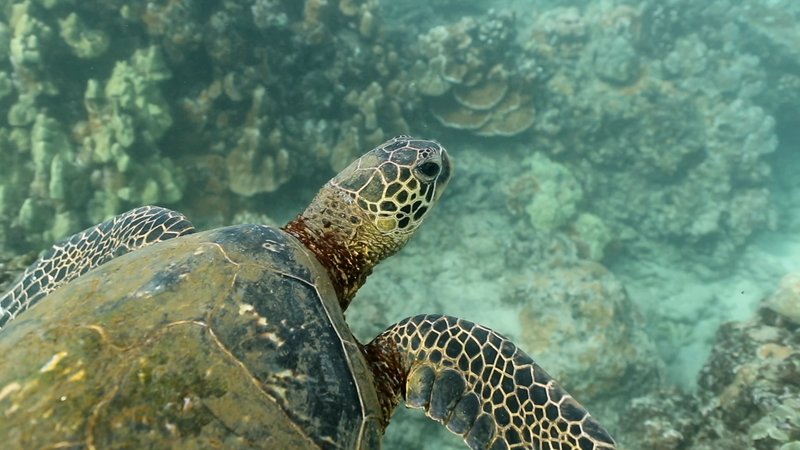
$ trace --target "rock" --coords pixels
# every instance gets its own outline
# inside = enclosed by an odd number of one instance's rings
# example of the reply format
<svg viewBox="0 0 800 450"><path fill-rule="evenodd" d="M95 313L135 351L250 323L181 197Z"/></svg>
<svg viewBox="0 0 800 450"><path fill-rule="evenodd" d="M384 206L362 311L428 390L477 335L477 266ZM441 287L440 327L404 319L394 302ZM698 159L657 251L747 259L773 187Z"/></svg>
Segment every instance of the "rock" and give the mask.
<svg viewBox="0 0 800 450"><path fill-rule="evenodd" d="M785 276L780 282L778 290L765 300L766 307L779 314L796 325L800 325L800 273L793 273Z"/></svg>

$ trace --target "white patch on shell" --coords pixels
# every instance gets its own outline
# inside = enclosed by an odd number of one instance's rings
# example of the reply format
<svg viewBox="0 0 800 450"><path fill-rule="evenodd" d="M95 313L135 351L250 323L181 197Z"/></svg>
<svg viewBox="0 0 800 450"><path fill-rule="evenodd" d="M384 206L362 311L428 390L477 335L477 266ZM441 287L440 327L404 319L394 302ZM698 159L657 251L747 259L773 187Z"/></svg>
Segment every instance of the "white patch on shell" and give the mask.
<svg viewBox="0 0 800 450"><path fill-rule="evenodd" d="M277 333L269 332L264 332L259 335L260 337L268 340L274 344L275 344L275 346L279 348L284 345L285 341L279 337Z"/></svg>
<svg viewBox="0 0 800 450"><path fill-rule="evenodd" d="M0 390L0 401L1 401L6 397L11 394L21 389L22 386L17 382L11 382L5 386L1 389Z"/></svg>
<svg viewBox="0 0 800 450"><path fill-rule="evenodd" d="M83 381L85 379L86 373L84 369L80 369L80 370L72 375L68 378L68 381L73 382Z"/></svg>
<svg viewBox="0 0 800 450"><path fill-rule="evenodd" d="M266 240L262 245L262 248L268 251L275 253L281 253L285 251L285 247L281 243L270 240Z"/></svg>
<svg viewBox="0 0 800 450"><path fill-rule="evenodd" d="M279 372L274 373L270 376L270 380L267 383L272 391L281 398L286 399L287 390L284 386L295 383L303 384L308 382L308 377L307 375L295 373L288 369L286 369Z"/></svg>
<svg viewBox="0 0 800 450"><path fill-rule="evenodd" d="M238 312L240 316L249 313L255 316L256 324L257 326L264 327L268 325L268 322L266 318L258 314L255 310L254 306L246 303L239 304L239 308Z"/></svg>
<svg viewBox="0 0 800 450"><path fill-rule="evenodd" d="M40 368L39 372L44 373L49 372L55 369L58 364L63 358L67 356L67 352L62 351L53 355L48 362L47 362Z"/></svg>
<svg viewBox="0 0 800 450"><path fill-rule="evenodd" d="M166 422L164 426L167 431L170 435L170 436L174 436L174 437L179 435L177 427L174 423Z"/></svg>

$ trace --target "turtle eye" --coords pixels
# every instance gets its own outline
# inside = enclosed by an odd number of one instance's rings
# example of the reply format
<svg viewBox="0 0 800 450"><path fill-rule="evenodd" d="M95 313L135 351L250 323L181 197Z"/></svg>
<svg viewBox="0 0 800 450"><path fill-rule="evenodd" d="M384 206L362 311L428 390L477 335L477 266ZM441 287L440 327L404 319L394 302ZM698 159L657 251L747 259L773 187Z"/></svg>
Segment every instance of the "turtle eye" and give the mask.
<svg viewBox="0 0 800 450"><path fill-rule="evenodd" d="M421 164L417 167L417 171L423 175L428 178L432 178L438 175L440 170L440 166L436 163L431 161L428 161Z"/></svg>

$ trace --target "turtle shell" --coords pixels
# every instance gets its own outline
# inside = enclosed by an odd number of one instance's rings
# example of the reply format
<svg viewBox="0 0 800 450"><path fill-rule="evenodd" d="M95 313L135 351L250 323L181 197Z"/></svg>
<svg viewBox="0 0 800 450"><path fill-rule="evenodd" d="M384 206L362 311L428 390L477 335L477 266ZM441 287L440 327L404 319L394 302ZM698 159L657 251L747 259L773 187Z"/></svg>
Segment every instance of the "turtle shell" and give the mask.
<svg viewBox="0 0 800 450"><path fill-rule="evenodd" d="M281 230L255 225L239 225L176 238L114 259L51 294L22 318L11 323L0 338L0 434L8 447L35 448L64 446L114 448L379 448L380 409L371 374L356 342L346 324L327 273L303 245Z"/></svg>

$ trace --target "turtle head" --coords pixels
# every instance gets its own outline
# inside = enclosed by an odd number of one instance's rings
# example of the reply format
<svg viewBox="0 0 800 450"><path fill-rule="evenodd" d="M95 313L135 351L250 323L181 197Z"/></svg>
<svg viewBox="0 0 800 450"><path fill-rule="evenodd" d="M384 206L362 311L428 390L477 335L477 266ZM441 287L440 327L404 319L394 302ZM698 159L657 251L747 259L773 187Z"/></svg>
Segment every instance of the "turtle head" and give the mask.
<svg viewBox="0 0 800 450"><path fill-rule="evenodd" d="M378 146L355 161L326 184L303 213L283 228L296 237L317 256L318 260L326 267L337 290L342 308L346 309L355 293L378 262L399 250L410 238L439 198L448 183L451 173L451 162L444 148L436 142L404 136L398 136Z"/></svg>
<svg viewBox="0 0 800 450"><path fill-rule="evenodd" d="M417 139L407 136L398 136L375 148L354 162L329 182L328 186L341 192L354 203L359 213L351 219L354 224L364 221L378 233L402 246L423 221L427 213L440 197L450 179L451 167L449 158L444 148L435 141Z"/></svg>

